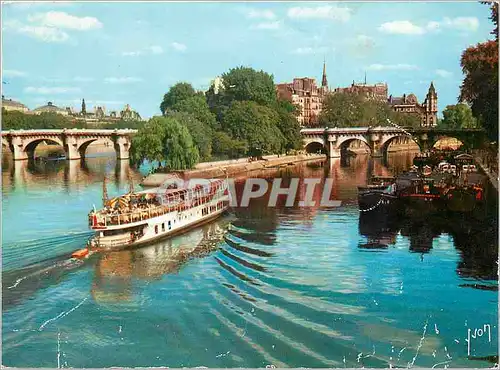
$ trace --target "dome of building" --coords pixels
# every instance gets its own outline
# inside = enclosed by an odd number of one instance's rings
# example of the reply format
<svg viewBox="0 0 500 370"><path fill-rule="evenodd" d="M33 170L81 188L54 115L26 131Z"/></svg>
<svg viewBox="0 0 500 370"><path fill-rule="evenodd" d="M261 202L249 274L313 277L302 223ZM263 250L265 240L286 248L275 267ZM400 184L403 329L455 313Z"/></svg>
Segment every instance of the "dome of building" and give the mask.
<svg viewBox="0 0 500 370"><path fill-rule="evenodd" d="M66 109L60 108L56 106L51 102L48 102L47 105L42 106L35 109L32 111L36 114L39 114L47 112L55 113L64 115L68 115L68 111Z"/></svg>

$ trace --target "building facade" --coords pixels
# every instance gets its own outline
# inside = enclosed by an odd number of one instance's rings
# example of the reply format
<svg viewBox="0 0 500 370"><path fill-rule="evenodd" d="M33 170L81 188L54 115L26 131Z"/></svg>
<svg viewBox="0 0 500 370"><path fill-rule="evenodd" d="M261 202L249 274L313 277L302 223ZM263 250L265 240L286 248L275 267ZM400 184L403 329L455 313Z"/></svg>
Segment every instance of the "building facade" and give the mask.
<svg viewBox="0 0 500 370"><path fill-rule="evenodd" d="M437 123L437 94L432 81L427 94L422 104L419 104L417 98L414 94L404 95L401 97L397 97L389 96L388 101L389 105L397 112L408 114L416 115L420 117L421 127L434 127Z"/></svg>
<svg viewBox="0 0 500 370"><path fill-rule="evenodd" d="M323 72L321 86L318 87L315 79L306 77L302 78L294 78L292 83L287 83L277 84L276 87L277 94L279 99L288 100L298 107L298 112L297 119L301 126L314 126L318 121L318 117L321 111L323 99L328 92L328 83L326 73L326 62L323 65Z"/></svg>
<svg viewBox="0 0 500 370"><path fill-rule="evenodd" d="M18 111L23 113L27 113L30 112L28 107L21 103L13 100L11 99L6 99L2 94L2 109L5 109L5 111Z"/></svg>
<svg viewBox="0 0 500 370"><path fill-rule="evenodd" d="M333 90L334 93L358 94L363 96L367 99L380 101L382 102L386 102L388 97L388 87L386 83L377 83L372 85L366 84L366 76L364 83L358 83L352 82L351 86L347 87L340 87Z"/></svg>
<svg viewBox="0 0 500 370"><path fill-rule="evenodd" d="M106 108L103 106L95 106L92 111L88 111L84 99L82 99L82 103L80 112L76 112L72 107L67 107L66 110L67 114L71 117L73 121L96 122L114 122L122 120L126 121L131 120L142 120L140 114L131 108L129 104L126 104L124 108L120 112L114 111L106 112Z"/></svg>

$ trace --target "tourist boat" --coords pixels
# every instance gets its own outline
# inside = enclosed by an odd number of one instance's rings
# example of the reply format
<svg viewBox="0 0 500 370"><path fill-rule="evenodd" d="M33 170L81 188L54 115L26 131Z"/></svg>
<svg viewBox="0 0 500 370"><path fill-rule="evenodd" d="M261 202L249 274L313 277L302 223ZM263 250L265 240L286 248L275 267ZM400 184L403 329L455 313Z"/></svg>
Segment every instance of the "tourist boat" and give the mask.
<svg viewBox="0 0 500 370"><path fill-rule="evenodd" d="M191 228L219 217L229 207L229 194L226 180L222 179L206 180L204 185L199 184L191 187L178 187L175 183L139 192L130 192L124 195L108 200L103 194L104 208L99 210L94 210L89 213L89 227L96 232L89 242L88 246L90 250L109 250L142 245L183 232Z"/></svg>

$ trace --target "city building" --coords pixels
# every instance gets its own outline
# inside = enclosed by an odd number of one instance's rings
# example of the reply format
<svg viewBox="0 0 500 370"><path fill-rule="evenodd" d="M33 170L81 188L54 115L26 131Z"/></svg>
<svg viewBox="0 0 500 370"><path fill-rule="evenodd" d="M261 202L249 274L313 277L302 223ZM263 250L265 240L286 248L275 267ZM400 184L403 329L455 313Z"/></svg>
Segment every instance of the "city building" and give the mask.
<svg viewBox="0 0 500 370"><path fill-rule="evenodd" d="M129 104L126 104L122 111L119 113L116 111L110 111L108 115L104 106L95 106L92 111L88 111L86 107L85 101L86 100L82 99L81 111L77 112L71 107L67 107L66 110L67 114L75 121L96 122L114 122L122 120L142 120L140 114L131 108Z"/></svg>
<svg viewBox="0 0 500 370"><path fill-rule="evenodd" d="M29 108L23 104L19 102L15 101L11 99L6 99L2 94L2 109L4 109L7 111L17 111L25 113L29 113Z"/></svg>
<svg viewBox="0 0 500 370"><path fill-rule="evenodd" d="M279 99L288 100L298 107L298 113L297 118L299 123L303 126L310 126L315 125L318 121L318 116L321 111L323 98L328 92L328 83L326 73L326 64L324 61L323 68L322 82L320 88L316 84L316 80L313 78L303 77L305 78L294 78L292 83L285 83L277 84L276 87L277 94Z"/></svg>
<svg viewBox="0 0 500 370"><path fill-rule="evenodd" d="M427 94L422 104L419 104L417 98L414 94L404 95L401 97L397 97L389 96L388 102L396 112L401 112L401 113L418 115L421 118L421 127L434 127L437 123L437 94L432 81Z"/></svg>
<svg viewBox="0 0 500 370"><path fill-rule="evenodd" d="M68 114L67 110L59 107L55 105L51 102L48 102L47 105L35 108L33 111L34 114L49 113L53 113L60 114L65 116L69 115Z"/></svg>
<svg viewBox="0 0 500 370"><path fill-rule="evenodd" d="M387 101L388 93L388 87L387 83L378 83L371 85L367 84L366 79L366 73L364 83L358 83L352 82L351 86L347 87L340 87L333 90L334 93L338 93L359 94L363 96L367 99L380 101L384 102Z"/></svg>

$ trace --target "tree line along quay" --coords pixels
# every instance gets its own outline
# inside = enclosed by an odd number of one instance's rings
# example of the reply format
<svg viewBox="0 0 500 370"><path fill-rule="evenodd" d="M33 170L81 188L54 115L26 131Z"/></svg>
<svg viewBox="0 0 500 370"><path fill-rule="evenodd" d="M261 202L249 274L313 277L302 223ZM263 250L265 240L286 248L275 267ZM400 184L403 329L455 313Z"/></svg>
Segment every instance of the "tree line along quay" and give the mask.
<svg viewBox="0 0 500 370"><path fill-rule="evenodd" d="M294 153L303 149L298 117L302 108L278 94L273 75L247 67L240 66L223 73L218 84L213 83L206 92L197 91L188 82L179 82L170 88L160 103L161 116L155 116L147 121L133 120L127 121L123 120L102 125L79 122L71 124L67 117L54 113L43 113L39 115L28 115L21 112L2 110L2 130L56 128L133 128L138 130L131 143L131 161L138 165L145 161L152 162L160 171L192 169L198 162L275 154ZM460 62L464 75L460 90L459 103L447 106L443 111L443 118L437 120L435 127L448 129L481 128L485 130L491 144L483 149L487 149L490 157L497 157L498 138L498 27L497 20L498 4L491 4L491 19L496 27L493 31L494 39L468 48L463 52ZM363 127L384 125L388 120L398 127L419 127L423 124L417 115L393 110L386 101L372 99L364 94L341 90L326 92L321 104L321 110L316 125L323 127Z"/></svg>

